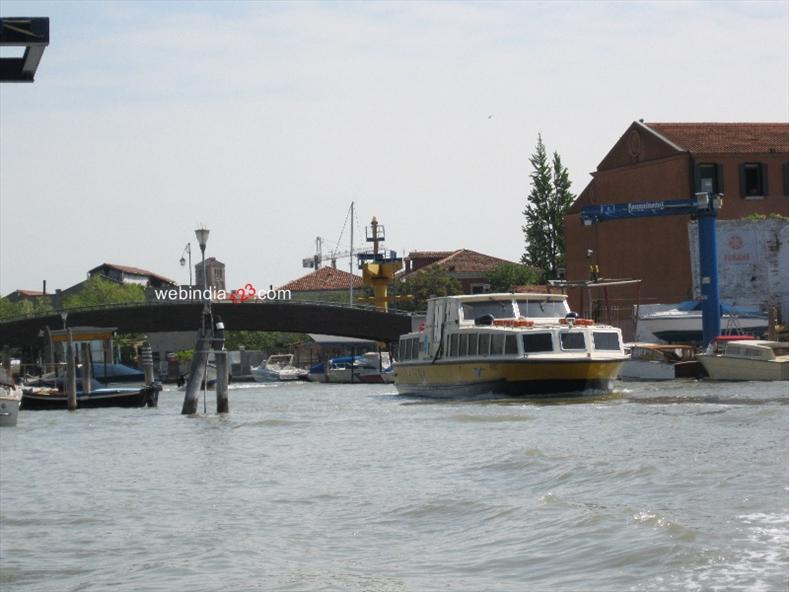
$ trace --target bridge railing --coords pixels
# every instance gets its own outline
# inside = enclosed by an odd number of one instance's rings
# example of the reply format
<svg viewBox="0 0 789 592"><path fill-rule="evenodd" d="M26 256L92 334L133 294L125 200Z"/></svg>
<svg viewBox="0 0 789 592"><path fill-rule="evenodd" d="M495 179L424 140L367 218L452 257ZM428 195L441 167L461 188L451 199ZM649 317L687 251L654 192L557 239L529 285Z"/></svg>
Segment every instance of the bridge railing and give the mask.
<svg viewBox="0 0 789 592"><path fill-rule="evenodd" d="M159 307L178 306L186 304L201 304L203 300L158 300L156 301L105 303L95 305L55 310L44 313L28 313L7 317L0 320L0 324L7 323L68 313L92 312L102 310L143 307ZM230 299L223 301L212 301L211 305L222 304L231 304L241 306L269 306L273 304L286 304L292 306L319 306L332 308L377 311L375 305L365 304L346 304L334 302L298 300L252 300L234 304ZM398 314L408 316L413 316L409 311L390 311L390 314Z"/></svg>

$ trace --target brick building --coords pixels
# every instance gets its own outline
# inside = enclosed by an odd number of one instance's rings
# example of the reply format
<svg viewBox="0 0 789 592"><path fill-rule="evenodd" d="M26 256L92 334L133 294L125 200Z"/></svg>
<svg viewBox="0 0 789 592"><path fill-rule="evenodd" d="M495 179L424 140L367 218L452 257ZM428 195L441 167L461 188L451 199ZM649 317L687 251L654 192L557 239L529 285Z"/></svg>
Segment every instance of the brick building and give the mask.
<svg viewBox="0 0 789 592"><path fill-rule="evenodd" d="M360 291L354 295L359 297L363 288L363 282L361 277L341 270L334 267L326 266L281 286L277 289L284 290L290 290L292 300L331 302L348 304L350 288L352 284L355 292Z"/></svg>
<svg viewBox="0 0 789 592"><path fill-rule="evenodd" d="M609 278L639 278L643 280L639 297L641 303L674 303L694 298L694 291L689 234L689 217L679 216L612 221L585 227L580 220L580 209L588 205L691 198L698 191L710 191L724 194L723 206L718 215L718 220L735 220L755 214L789 216L789 123L647 123L637 121L632 123L599 164L590 181L570 209L566 218L566 245L567 279L573 281L589 279L589 265L598 265L600 275ZM614 300L622 311L631 310L637 298L633 290L618 290ZM570 292L572 308L580 309L580 294ZM726 261L721 261L721 275L726 273Z"/></svg>
<svg viewBox="0 0 789 592"><path fill-rule="evenodd" d="M467 249L459 249L452 251L413 251L406 257L404 273L409 274L428 266L435 266L443 268L452 277L456 278L460 283L465 294L485 293L490 291L490 284L486 277L486 273L500 265L513 262L480 253Z"/></svg>

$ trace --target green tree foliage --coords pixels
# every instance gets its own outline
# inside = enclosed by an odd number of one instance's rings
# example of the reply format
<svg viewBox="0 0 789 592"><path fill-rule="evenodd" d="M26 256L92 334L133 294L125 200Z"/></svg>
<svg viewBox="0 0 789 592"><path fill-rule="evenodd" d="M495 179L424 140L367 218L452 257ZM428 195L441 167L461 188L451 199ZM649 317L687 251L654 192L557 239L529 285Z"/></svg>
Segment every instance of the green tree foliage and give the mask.
<svg viewBox="0 0 789 592"><path fill-rule="evenodd" d="M263 331L227 331L225 335L225 348L228 350L238 350L242 345L248 350L262 350L269 351L287 349L290 345L305 340L306 336L296 333L271 332Z"/></svg>
<svg viewBox="0 0 789 592"><path fill-rule="evenodd" d="M410 274L398 283L396 293L400 295L413 295L415 300L399 303L397 307L403 310L418 311L426 309L426 303L429 298L439 296L456 295L462 293L462 286L457 279L449 275L445 269L439 266L431 265Z"/></svg>
<svg viewBox="0 0 789 592"><path fill-rule="evenodd" d="M63 308L67 309L94 306L106 304L114 304L144 302L145 298L144 288L139 285L118 283L98 276L94 276L86 280L79 292L65 296L63 300Z"/></svg>
<svg viewBox="0 0 789 592"><path fill-rule="evenodd" d="M41 297L32 300L28 299L19 301L15 303L5 298L0 299L0 319L5 319L23 316L31 316L42 315L53 312L53 308L50 299L45 297Z"/></svg>
<svg viewBox="0 0 789 592"><path fill-rule="evenodd" d="M565 233L564 216L575 199L575 195L570 190L571 185L567 169L563 166L558 152L554 152L550 164L541 136L539 134L535 153L530 156L529 160L534 170L530 175L531 181L531 190L528 196L526 207L523 213L527 222L522 228L525 235L526 248L520 262L543 269L543 280L557 278L559 268L564 267L565 261Z"/></svg>
<svg viewBox="0 0 789 592"><path fill-rule="evenodd" d="M505 263L495 267L486 273L485 277L491 286L491 291L496 292L509 292L513 286L530 285L536 284L540 282L540 272L534 268L526 265L514 263Z"/></svg>

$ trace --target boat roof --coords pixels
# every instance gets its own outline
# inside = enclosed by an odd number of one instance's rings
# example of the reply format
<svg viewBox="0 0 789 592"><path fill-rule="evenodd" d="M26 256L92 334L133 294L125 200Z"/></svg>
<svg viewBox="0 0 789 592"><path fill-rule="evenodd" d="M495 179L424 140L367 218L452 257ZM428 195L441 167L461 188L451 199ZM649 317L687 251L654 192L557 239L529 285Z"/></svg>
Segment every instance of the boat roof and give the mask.
<svg viewBox="0 0 789 592"><path fill-rule="evenodd" d="M737 346L743 345L749 347L764 347L772 349L775 348L789 348L789 342L782 342L765 340L749 339L747 340L740 340L735 342Z"/></svg>
<svg viewBox="0 0 789 592"><path fill-rule="evenodd" d="M629 343L625 344L625 347L636 347L658 351L666 351L678 349L686 349L695 351L696 347L685 344L663 344L648 342L637 342L633 343Z"/></svg>
<svg viewBox="0 0 789 592"><path fill-rule="evenodd" d="M534 301L534 300L559 302L567 300L567 295L563 294L529 293L487 293L483 294L464 295L448 296L443 296L429 299L430 301L447 300L451 300L459 302L476 302L499 301L513 300L520 301Z"/></svg>

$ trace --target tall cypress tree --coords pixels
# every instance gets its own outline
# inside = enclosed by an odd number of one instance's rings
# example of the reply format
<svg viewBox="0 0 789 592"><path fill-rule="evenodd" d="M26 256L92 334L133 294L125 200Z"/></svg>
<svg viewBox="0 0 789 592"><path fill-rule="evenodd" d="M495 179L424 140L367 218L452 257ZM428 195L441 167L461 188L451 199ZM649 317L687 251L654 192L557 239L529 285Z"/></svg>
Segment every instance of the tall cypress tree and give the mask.
<svg viewBox="0 0 789 592"><path fill-rule="evenodd" d="M521 262L543 269L543 279L555 279L558 274L558 269L564 265L564 217L575 197L570 191L571 185L567 169L563 166L558 152L554 152L552 163L548 163L548 156L540 134L535 151L528 159L534 168L530 175L531 188L523 214L527 223L522 227L525 237L526 247Z"/></svg>

